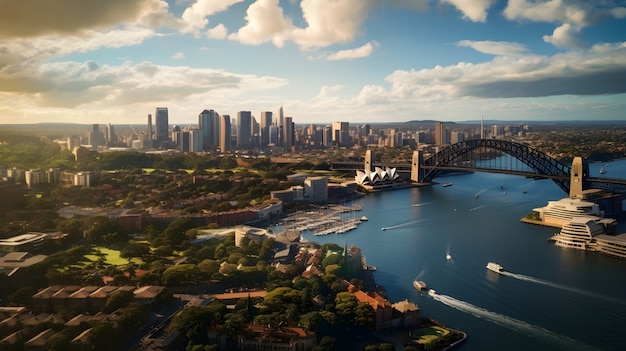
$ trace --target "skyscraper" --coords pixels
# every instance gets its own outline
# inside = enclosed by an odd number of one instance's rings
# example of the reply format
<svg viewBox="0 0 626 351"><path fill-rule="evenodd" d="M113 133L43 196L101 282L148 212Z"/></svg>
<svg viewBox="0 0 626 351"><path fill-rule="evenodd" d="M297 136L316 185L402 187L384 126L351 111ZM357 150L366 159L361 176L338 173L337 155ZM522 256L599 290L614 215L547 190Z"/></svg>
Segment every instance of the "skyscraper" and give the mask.
<svg viewBox="0 0 626 351"><path fill-rule="evenodd" d="M148 114L148 133L147 138L151 140L153 137L153 130L152 119L152 115L150 114Z"/></svg>
<svg viewBox="0 0 626 351"><path fill-rule="evenodd" d="M247 150L251 148L252 127L252 116L250 111L239 111L237 119L238 124L237 133L237 148Z"/></svg>
<svg viewBox="0 0 626 351"><path fill-rule="evenodd" d="M435 129L435 144L439 146L441 146L449 144L449 140L447 131L443 122L436 122Z"/></svg>
<svg viewBox="0 0 626 351"><path fill-rule="evenodd" d="M273 113L269 111L263 111L265 112L261 112L261 119L260 123L261 131L261 147L265 147L270 143L269 139L269 131L270 127L273 123Z"/></svg>
<svg viewBox="0 0 626 351"><path fill-rule="evenodd" d="M349 122L334 121L332 124L332 140L339 146L349 146Z"/></svg>
<svg viewBox="0 0 626 351"><path fill-rule="evenodd" d="M220 119L220 149L221 153L225 153L230 150L231 146L231 121L229 115L222 115Z"/></svg>
<svg viewBox="0 0 626 351"><path fill-rule="evenodd" d="M287 149L291 148L294 144L295 131L294 124L292 120L292 117L285 117L284 121L284 125L283 129L284 133L284 141L283 146Z"/></svg>
<svg viewBox="0 0 626 351"><path fill-rule="evenodd" d="M157 146L161 146L161 143L169 141L169 136L168 131L169 127L168 110L166 107L157 107L155 112L156 134L155 138Z"/></svg>
<svg viewBox="0 0 626 351"><path fill-rule="evenodd" d="M212 110L205 110L200 113L198 122L199 128L202 133L203 139L203 147L204 151L208 151L213 150L220 146L220 116L216 111Z"/></svg>

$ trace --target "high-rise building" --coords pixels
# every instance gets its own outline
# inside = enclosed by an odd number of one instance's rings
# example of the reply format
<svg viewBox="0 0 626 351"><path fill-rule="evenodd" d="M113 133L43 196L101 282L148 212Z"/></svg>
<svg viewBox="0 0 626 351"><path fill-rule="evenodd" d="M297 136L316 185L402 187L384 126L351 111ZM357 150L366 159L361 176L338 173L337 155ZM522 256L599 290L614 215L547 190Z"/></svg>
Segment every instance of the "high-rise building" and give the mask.
<svg viewBox="0 0 626 351"><path fill-rule="evenodd" d="M443 122L436 122L435 129L435 143L437 146L441 146L449 144L449 141L448 132Z"/></svg>
<svg viewBox="0 0 626 351"><path fill-rule="evenodd" d="M147 134L148 139L152 140L153 138L153 130L152 119L152 115L150 114L148 114L148 136Z"/></svg>
<svg viewBox="0 0 626 351"><path fill-rule="evenodd" d="M208 110L204 109L200 114L198 124L203 136L203 147L204 151L209 151L217 149L220 145L220 116L216 111L212 110Z"/></svg>
<svg viewBox="0 0 626 351"><path fill-rule="evenodd" d="M117 136L115 132L114 126L110 123L108 123L107 128L106 143L109 144L113 144L117 142Z"/></svg>
<svg viewBox="0 0 626 351"><path fill-rule="evenodd" d="M170 140L168 131L169 129L169 125L168 108L164 107L157 107L155 113L156 133L155 138L157 147L160 147L162 143Z"/></svg>
<svg viewBox="0 0 626 351"><path fill-rule="evenodd" d="M92 149L97 149L98 147L103 145L103 135L101 131L99 129L99 125L97 124L93 124L92 127L92 131L88 134L89 142L90 146L91 145Z"/></svg>
<svg viewBox="0 0 626 351"><path fill-rule="evenodd" d="M265 147L266 145L270 143L269 140L269 131L270 127L273 123L273 116L272 112L268 111L263 111L265 112L261 112L261 119L260 123L261 133L261 147Z"/></svg>
<svg viewBox="0 0 626 351"><path fill-rule="evenodd" d="M189 132L189 152L199 152L203 151L203 146L202 134L200 130L198 129L191 129Z"/></svg>
<svg viewBox="0 0 626 351"><path fill-rule="evenodd" d="M277 118L276 124L278 128L278 141L277 145L282 146L284 142L284 130L283 132L284 126L284 113L282 104L281 104Z"/></svg>
<svg viewBox="0 0 626 351"><path fill-rule="evenodd" d="M334 121L332 124L332 141L336 143L339 146L349 146L349 122Z"/></svg>
<svg viewBox="0 0 626 351"><path fill-rule="evenodd" d="M219 136L220 144L220 152L225 153L229 151L231 147L231 120L229 115L222 115L220 119L220 138Z"/></svg>
<svg viewBox="0 0 626 351"><path fill-rule="evenodd" d="M295 127L291 117L285 117L284 122L283 133L284 131L284 143L283 145L285 149L288 149L294 146L295 131Z"/></svg>
<svg viewBox="0 0 626 351"><path fill-rule="evenodd" d="M237 131L237 146L239 149L248 150L251 148L252 126L252 116L250 111L239 111L237 119L238 126Z"/></svg>

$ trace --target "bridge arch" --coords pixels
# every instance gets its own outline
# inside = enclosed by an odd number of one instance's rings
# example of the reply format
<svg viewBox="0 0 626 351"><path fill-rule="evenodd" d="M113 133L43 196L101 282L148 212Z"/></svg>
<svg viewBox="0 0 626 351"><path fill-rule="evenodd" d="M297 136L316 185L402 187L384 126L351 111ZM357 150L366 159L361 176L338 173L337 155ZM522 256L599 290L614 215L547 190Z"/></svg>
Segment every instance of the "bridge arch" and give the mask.
<svg viewBox="0 0 626 351"><path fill-rule="evenodd" d="M542 152L523 144L514 142L496 139L474 139L453 144L447 147L422 162L420 168L423 168L423 174L422 181L429 182L433 180L442 170L441 168L449 167L455 160L459 160L473 151L483 148L491 149L503 152L510 155L535 171L537 176L544 178L550 178L563 190L569 194L570 190L571 167L563 164ZM588 170L582 172L588 174Z"/></svg>

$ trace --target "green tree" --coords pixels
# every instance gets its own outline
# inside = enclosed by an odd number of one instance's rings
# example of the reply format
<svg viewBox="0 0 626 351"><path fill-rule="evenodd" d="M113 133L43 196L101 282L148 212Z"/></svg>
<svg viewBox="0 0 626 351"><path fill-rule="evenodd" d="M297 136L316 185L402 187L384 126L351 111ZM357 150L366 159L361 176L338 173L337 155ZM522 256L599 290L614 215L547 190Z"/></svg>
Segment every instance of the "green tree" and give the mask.
<svg viewBox="0 0 626 351"><path fill-rule="evenodd" d="M124 307L131 303L133 299L133 292L125 290L117 290L108 297L104 307L102 309L102 313L111 313L116 310L120 308Z"/></svg>
<svg viewBox="0 0 626 351"><path fill-rule="evenodd" d="M186 231L194 227L192 219L187 218L178 218L168 225L162 234L165 242L170 244L176 247L180 247L183 241L187 240Z"/></svg>
<svg viewBox="0 0 626 351"><path fill-rule="evenodd" d="M175 266L167 268L162 275L162 281L164 285L169 286L178 285L193 284L198 282L200 276L199 271L195 264L180 264Z"/></svg>

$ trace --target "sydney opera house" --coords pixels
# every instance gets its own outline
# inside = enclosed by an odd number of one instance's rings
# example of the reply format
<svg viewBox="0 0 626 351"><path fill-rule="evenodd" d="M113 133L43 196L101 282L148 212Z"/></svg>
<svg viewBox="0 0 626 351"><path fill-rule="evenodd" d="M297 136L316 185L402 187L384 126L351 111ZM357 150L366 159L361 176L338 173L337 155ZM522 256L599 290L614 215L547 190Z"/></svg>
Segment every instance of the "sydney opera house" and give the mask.
<svg viewBox="0 0 626 351"><path fill-rule="evenodd" d="M399 184L404 184L404 181L400 177L395 168L386 167L383 169L379 167L375 167L374 171L366 169L362 170L357 170L356 173L355 180L358 185L370 190L378 190L393 187Z"/></svg>

